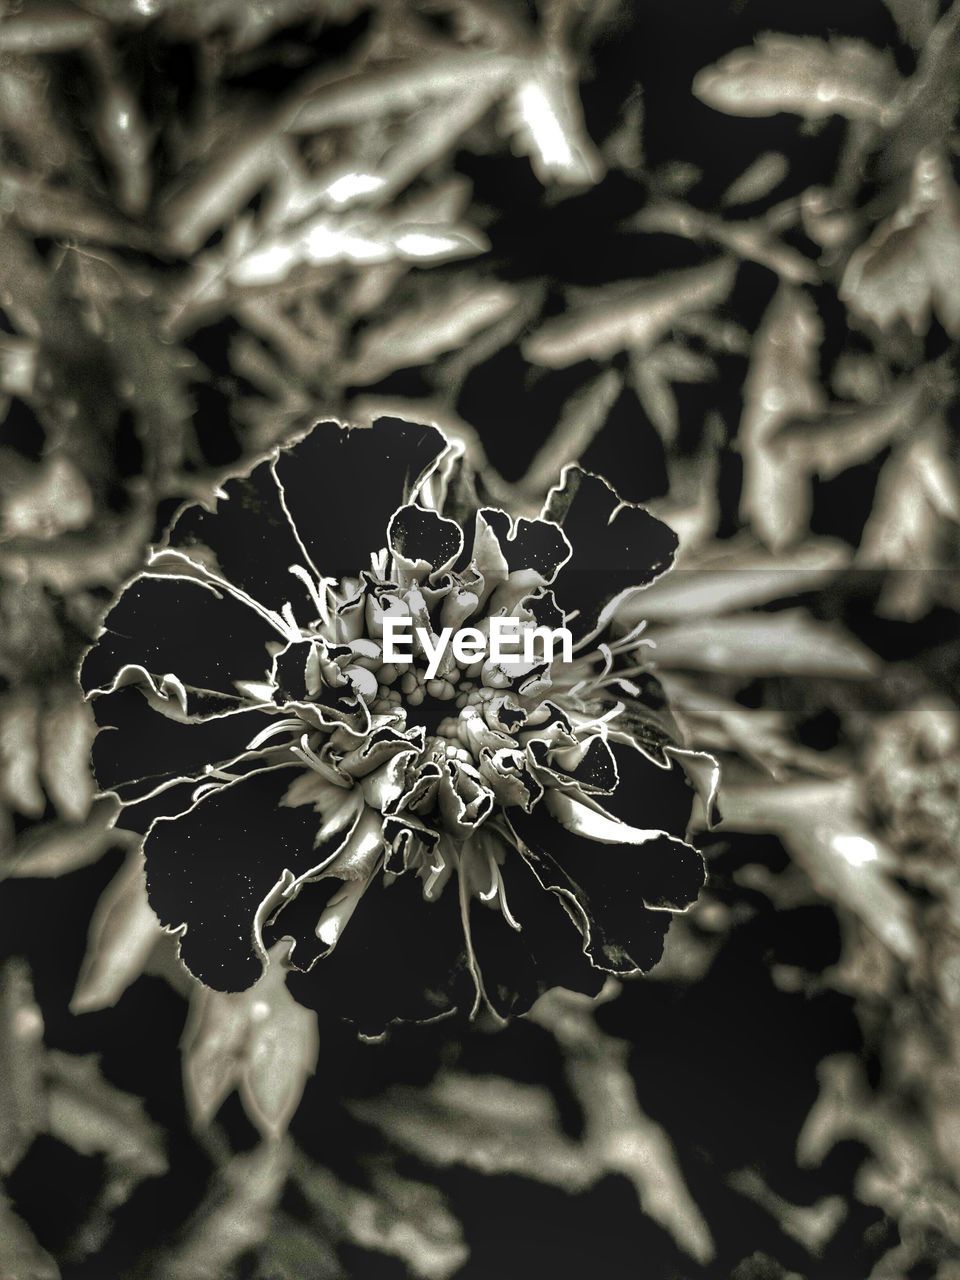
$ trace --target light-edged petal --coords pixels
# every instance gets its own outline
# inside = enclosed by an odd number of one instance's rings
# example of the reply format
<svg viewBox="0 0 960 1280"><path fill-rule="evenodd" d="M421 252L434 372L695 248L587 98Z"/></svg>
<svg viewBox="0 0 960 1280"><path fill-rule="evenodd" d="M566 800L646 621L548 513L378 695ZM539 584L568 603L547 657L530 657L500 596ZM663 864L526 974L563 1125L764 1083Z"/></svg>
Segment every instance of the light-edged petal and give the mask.
<svg viewBox="0 0 960 1280"><path fill-rule="evenodd" d="M448 447L442 434L433 427L392 418L381 418L371 427L346 427L334 421L322 422L292 448L282 451L274 467L296 532L318 573L333 578L355 575L370 567L371 556L387 546L387 526L396 509L415 497L421 485Z"/></svg>
<svg viewBox="0 0 960 1280"><path fill-rule="evenodd" d="M232 595L198 579L167 574L142 574L128 585L105 617L103 633L90 649L81 665L80 680L86 693L113 689L124 668L139 667L157 679L172 673L184 686L236 696L238 681L263 681L271 666L268 644L282 642L281 634L262 615Z"/></svg>
<svg viewBox="0 0 960 1280"><path fill-rule="evenodd" d="M560 525L572 548L572 556L558 572L554 585L556 598L568 615L576 609L579 615L569 625L577 638L594 634L607 623L619 604L637 589L650 584L671 566L679 540L672 529L640 506L622 501L614 489L603 479L572 463L563 469L560 484L549 491L542 514Z"/></svg>

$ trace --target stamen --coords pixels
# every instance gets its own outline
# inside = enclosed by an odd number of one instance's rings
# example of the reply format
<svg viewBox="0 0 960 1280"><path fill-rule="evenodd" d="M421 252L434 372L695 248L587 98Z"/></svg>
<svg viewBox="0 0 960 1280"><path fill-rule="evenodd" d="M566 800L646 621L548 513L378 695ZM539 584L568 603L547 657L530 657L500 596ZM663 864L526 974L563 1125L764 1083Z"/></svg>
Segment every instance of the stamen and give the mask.
<svg viewBox="0 0 960 1280"><path fill-rule="evenodd" d="M249 751L257 751L265 742L283 732L296 732L302 730L302 721L292 717L282 719L260 731L247 745L245 749Z"/></svg>

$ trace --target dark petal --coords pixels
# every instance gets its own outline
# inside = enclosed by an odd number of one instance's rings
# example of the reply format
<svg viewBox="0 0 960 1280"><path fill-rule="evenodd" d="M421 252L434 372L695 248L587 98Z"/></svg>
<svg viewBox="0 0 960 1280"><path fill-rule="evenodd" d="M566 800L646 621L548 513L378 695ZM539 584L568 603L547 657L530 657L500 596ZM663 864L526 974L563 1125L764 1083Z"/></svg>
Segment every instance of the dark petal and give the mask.
<svg viewBox="0 0 960 1280"><path fill-rule="evenodd" d="M434 572L448 565L460 554L463 543L463 533L459 525L431 511L409 503L399 508L389 521L388 538L391 551L405 568L425 564Z"/></svg>
<svg viewBox="0 0 960 1280"><path fill-rule="evenodd" d="M602 794L606 795L614 790L617 784L617 772L615 758L610 746L601 737L597 736L589 740L581 760L573 767L564 767L561 761L569 749L565 747L556 748L536 739L530 743L531 753L538 766L549 772L561 784L576 784L584 793Z"/></svg>
<svg viewBox="0 0 960 1280"><path fill-rule="evenodd" d="M93 744L92 754L95 774L101 789L112 789L125 784L145 783L124 795L144 794L167 779L200 775L206 765L220 765L241 755L250 741L275 718L271 713L253 709L197 721L177 720L154 708L136 685L132 685L93 699L94 715L100 730Z"/></svg>
<svg viewBox="0 0 960 1280"><path fill-rule="evenodd" d="M511 917L522 927L518 932L509 924L496 900L492 908L473 897L470 904L470 934L487 999L501 1018L526 1012L544 990L557 986L595 996L603 986L605 975L592 966L584 951L584 939L576 923L555 893L546 893L522 855L511 847L500 869L505 897Z"/></svg>
<svg viewBox="0 0 960 1280"><path fill-rule="evenodd" d="M579 616L570 626L576 637L590 634L607 620L614 603L631 589L646 586L670 567L679 541L671 528L642 508L622 501L614 490L601 478L572 465L565 469L562 483L548 494L543 514L561 525L573 549L572 558L560 569L554 584L557 601L568 614L579 609Z"/></svg>
<svg viewBox="0 0 960 1280"><path fill-rule="evenodd" d="M645 829L658 829L683 840L690 819L695 793L683 769L677 763L663 769L633 747L613 741L612 747L620 779L615 791L603 799L605 809L628 824Z"/></svg>
<svg viewBox="0 0 960 1280"><path fill-rule="evenodd" d="M682 737L661 684L649 671L630 676L630 680L639 692L635 693L617 687L615 700L623 706L616 723L617 730L629 735L638 747L659 762L666 763L669 759L664 750L666 746L680 744ZM611 695L611 706L615 701Z"/></svg>
<svg viewBox="0 0 960 1280"><path fill-rule="evenodd" d="M287 869L295 876L308 872L318 861L314 843L320 820L310 804L292 808L282 803L291 782L304 771L300 765L256 771L203 797L190 811L175 819L158 819L144 842L149 900L163 925L174 928L187 924L180 945L181 960L198 979L219 991L245 990L259 977L263 966L254 944L254 922L257 910Z"/></svg>
<svg viewBox="0 0 960 1280"><path fill-rule="evenodd" d="M81 665L80 680L85 692L109 687L123 666L138 665L155 677L172 674L189 687L235 695L237 680L263 681L272 664L266 646L269 641L280 641L280 635L258 612L228 594L189 578L144 574L129 585L104 619L104 633L95 643Z"/></svg>
<svg viewBox="0 0 960 1280"><path fill-rule="evenodd" d="M370 719L366 706L352 684L337 669L337 675L344 682L335 688L321 677L322 670L333 673L333 662L318 662L318 655L324 652L324 647L315 640L301 640L292 642L276 656L274 674L277 687L274 693L274 700L279 707L292 703L302 708L309 706L315 710L317 723L331 728L346 723L359 727Z"/></svg>
<svg viewBox="0 0 960 1280"><path fill-rule="evenodd" d="M287 982L296 999L326 1017L339 1017L355 1023L362 1034L380 1035L392 1021L427 1020L460 1008L469 1009L473 1001L473 987L466 968L466 952L455 886L450 884L436 902L424 901L420 878L405 873L389 885L378 872L364 894L333 951L306 973L291 972ZM305 884L301 897L318 890L314 924L323 908L327 889L321 882Z"/></svg>
<svg viewBox="0 0 960 1280"><path fill-rule="evenodd" d="M169 545L204 563L203 548L213 552L223 576L268 608L279 611L285 602L290 601L298 618L310 619L317 612L304 583L289 570L292 565L306 566L305 556L297 541L282 501L271 463L265 462L256 467L248 476L231 479L221 485L226 497L219 501L214 514L199 505L191 505L179 515L171 529Z"/></svg>
<svg viewBox="0 0 960 1280"><path fill-rule="evenodd" d="M483 508L479 514L485 519L496 538L510 574L525 570L532 570L546 582L551 582L560 565L569 558L571 550L568 540L556 525L545 520L520 518L515 521L500 509Z"/></svg>
<svg viewBox="0 0 960 1280"><path fill-rule="evenodd" d="M532 615L537 626L545 626L555 630L563 625L564 615L557 603L552 590L542 590L521 599L521 606L527 609Z"/></svg>
<svg viewBox="0 0 960 1280"><path fill-rule="evenodd" d="M293 448L282 451L275 467L295 529L319 574L339 578L370 568L370 555L387 546L387 524L395 510L414 496L420 483L446 449L446 441L436 428L392 418L382 418L370 428L345 428L334 422L321 422Z"/></svg>
<svg viewBox="0 0 960 1280"><path fill-rule="evenodd" d="M542 802L529 816L518 809L509 811L508 820L528 854L539 880L548 887L572 892L590 923L589 958L600 967L618 973L650 969L660 958L671 914L648 907L651 902L695 900L704 879L703 861L696 850L666 836L657 836L641 846L604 844L575 834L553 819Z"/></svg>
<svg viewBox="0 0 960 1280"><path fill-rule="evenodd" d="M144 836L154 821L161 817L173 817L189 810L194 804L193 795L199 785L196 779L175 782L141 801L134 800L122 806L115 821L116 827Z"/></svg>

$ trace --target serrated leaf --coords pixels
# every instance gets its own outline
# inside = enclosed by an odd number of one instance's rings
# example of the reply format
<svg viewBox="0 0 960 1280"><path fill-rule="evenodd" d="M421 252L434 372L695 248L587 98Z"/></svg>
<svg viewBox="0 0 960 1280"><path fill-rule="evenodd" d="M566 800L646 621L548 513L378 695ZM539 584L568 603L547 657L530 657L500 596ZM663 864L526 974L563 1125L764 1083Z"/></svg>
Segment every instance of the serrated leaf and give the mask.
<svg viewBox="0 0 960 1280"><path fill-rule="evenodd" d="M838 113L853 119L884 122L889 116L890 103L899 85L890 57L858 39L838 39L828 42L810 37L797 37L770 33L759 37L753 47L738 49L694 76L693 93L708 105L726 113L744 116L765 116L787 111L812 119L822 119Z"/></svg>

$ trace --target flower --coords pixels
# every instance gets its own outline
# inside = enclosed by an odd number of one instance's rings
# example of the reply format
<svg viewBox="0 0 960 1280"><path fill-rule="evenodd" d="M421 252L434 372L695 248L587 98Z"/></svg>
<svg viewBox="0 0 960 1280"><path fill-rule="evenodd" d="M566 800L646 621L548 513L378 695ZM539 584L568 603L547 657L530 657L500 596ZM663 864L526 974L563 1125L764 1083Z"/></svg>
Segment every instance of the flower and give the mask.
<svg viewBox="0 0 960 1280"><path fill-rule="evenodd" d="M567 467L538 518L515 518L479 503L463 452L432 426L383 418L366 429L322 421L298 442L223 485L215 510L192 504L181 511L146 569L124 588L80 670L100 726L92 754L99 784L121 800L119 823L143 835L149 899L162 924L179 935L181 961L200 982L225 992L246 989L260 977L270 948L287 939L290 988L300 1003L350 1019L373 1035L392 1022L488 1008L501 1018L523 1011L555 984L594 995L609 975L649 970L659 959L671 915L693 903L705 878L701 855L683 839L703 759L673 743L661 692L642 660L640 632L615 637L610 626L619 602L670 567L677 539L667 526L576 465ZM574 637L572 660L459 663L449 646L434 679L426 680L422 649L407 664L383 661L384 614L409 615L418 628L488 627L492 616L518 617L523 628L567 625Z"/></svg>

